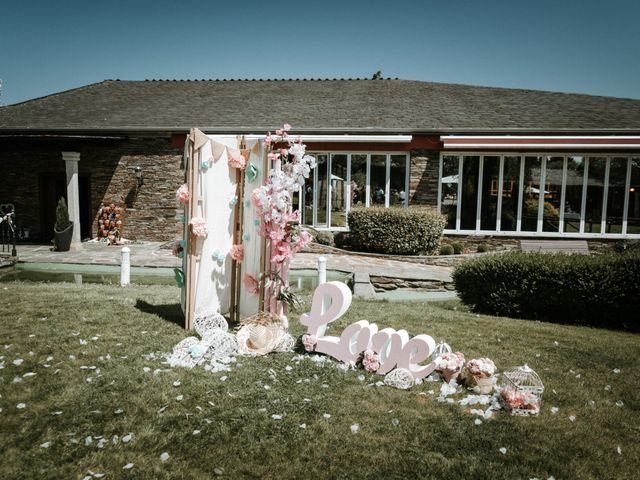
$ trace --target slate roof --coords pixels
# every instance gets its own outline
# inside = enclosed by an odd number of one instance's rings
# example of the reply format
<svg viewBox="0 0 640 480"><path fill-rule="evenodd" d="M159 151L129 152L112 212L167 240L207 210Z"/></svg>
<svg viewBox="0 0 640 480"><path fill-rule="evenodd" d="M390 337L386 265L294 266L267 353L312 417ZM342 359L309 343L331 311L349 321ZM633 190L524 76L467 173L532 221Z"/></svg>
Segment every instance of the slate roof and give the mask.
<svg viewBox="0 0 640 480"><path fill-rule="evenodd" d="M0 133L51 132L81 132L147 130L185 131L194 126L209 132L260 133L286 122L292 124L297 133L462 133L529 132L533 133L640 132L640 100L529 90L484 87L405 80L288 80L128 81L110 80L0 108Z"/></svg>

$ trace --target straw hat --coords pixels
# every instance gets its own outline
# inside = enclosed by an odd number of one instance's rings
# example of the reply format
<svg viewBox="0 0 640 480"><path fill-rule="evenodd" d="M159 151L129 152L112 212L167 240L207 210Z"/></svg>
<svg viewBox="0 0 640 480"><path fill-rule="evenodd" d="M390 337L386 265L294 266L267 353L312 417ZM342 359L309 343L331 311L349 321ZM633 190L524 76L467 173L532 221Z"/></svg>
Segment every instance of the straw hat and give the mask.
<svg viewBox="0 0 640 480"><path fill-rule="evenodd" d="M236 334L239 346L239 353L251 355L264 355L276 350L283 342L288 334L285 325L278 315L271 313L261 312L244 320L242 326Z"/></svg>

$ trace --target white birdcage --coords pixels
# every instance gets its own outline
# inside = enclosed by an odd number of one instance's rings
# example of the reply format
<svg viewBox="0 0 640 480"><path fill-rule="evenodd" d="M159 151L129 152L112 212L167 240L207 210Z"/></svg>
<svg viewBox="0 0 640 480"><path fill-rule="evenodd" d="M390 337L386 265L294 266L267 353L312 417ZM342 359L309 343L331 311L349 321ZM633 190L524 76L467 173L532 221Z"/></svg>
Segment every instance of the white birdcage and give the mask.
<svg viewBox="0 0 640 480"><path fill-rule="evenodd" d="M500 395L503 404L515 415L534 415L539 413L544 386L540 378L536 372L526 365L512 368L511 370L503 372L503 382Z"/></svg>
<svg viewBox="0 0 640 480"><path fill-rule="evenodd" d="M432 355L431 356L431 360L434 361L439 357L444 354L447 353L452 353L452 350L450 346L442 340L442 341L437 344Z"/></svg>

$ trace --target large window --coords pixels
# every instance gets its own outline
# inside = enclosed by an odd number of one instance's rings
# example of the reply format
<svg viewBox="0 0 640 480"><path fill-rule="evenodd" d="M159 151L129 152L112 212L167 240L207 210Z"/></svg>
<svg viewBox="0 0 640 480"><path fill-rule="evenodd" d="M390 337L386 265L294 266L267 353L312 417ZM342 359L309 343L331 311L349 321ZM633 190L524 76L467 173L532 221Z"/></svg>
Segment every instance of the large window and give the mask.
<svg viewBox="0 0 640 480"><path fill-rule="evenodd" d="M455 154L447 153L441 156L438 189L438 208L447 218L446 230L450 232L499 232L528 235L602 236L640 235L640 158L609 155L584 156L580 155Z"/></svg>
<svg viewBox="0 0 640 480"><path fill-rule="evenodd" d="M342 229L347 228L347 215L352 206L379 206L383 207L408 205L408 167L409 155L405 153L357 153L324 152L313 154L317 161L317 166L305 185L302 197L303 213L302 220L304 224L320 228Z"/></svg>

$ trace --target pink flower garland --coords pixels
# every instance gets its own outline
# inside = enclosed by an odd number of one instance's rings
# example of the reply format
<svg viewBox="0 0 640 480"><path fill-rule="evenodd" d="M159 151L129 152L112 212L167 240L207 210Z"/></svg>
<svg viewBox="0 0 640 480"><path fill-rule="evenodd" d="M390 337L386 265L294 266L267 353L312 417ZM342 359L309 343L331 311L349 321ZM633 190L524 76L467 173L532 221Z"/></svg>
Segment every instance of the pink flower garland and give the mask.
<svg viewBox="0 0 640 480"><path fill-rule="evenodd" d="M190 197L190 195L187 184L183 184L183 185L179 187L176 193L176 197L179 202L184 205L187 205Z"/></svg>
<svg viewBox="0 0 640 480"><path fill-rule="evenodd" d="M246 165L246 160L242 154L238 153L239 154L231 153L229 150L228 164L230 167L238 169L245 169Z"/></svg>
<svg viewBox="0 0 640 480"><path fill-rule="evenodd" d="M193 234L200 237L205 238L208 236L208 230L206 221L200 217L195 217L191 219L190 223Z"/></svg>

